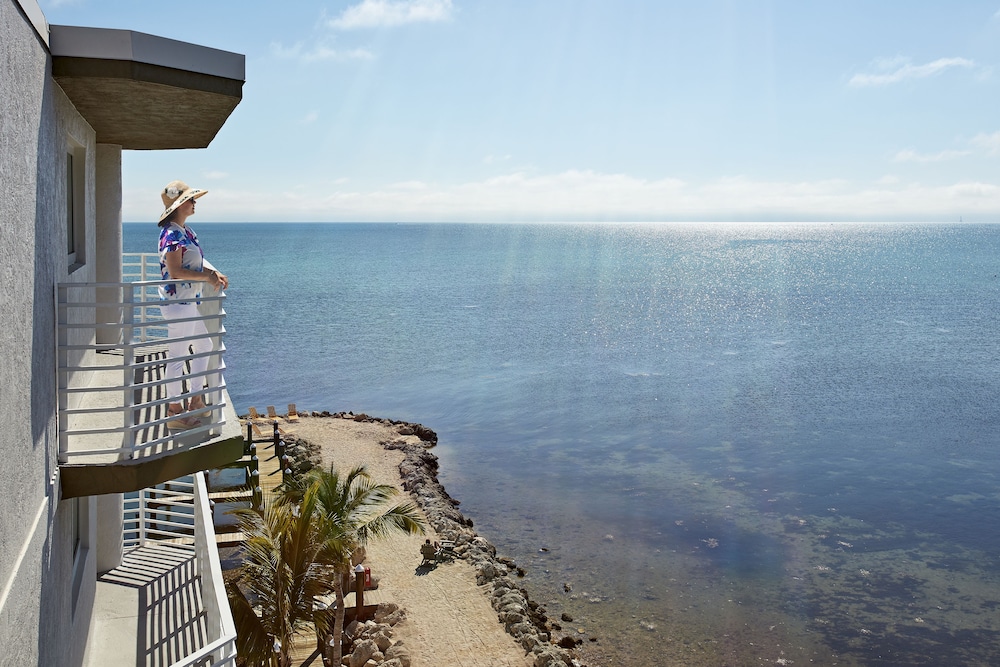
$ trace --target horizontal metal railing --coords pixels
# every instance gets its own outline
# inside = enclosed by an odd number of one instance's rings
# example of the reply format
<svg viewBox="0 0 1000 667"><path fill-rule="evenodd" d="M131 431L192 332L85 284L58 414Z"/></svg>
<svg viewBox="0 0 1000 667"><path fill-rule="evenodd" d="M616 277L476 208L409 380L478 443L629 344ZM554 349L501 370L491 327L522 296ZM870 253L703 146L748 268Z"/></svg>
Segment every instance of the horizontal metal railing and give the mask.
<svg viewBox="0 0 1000 667"><path fill-rule="evenodd" d="M157 281L161 279L161 271L159 265L159 256L154 253L124 253L122 260L122 281L128 283ZM166 336L165 326L161 324L159 328L154 325L146 327L140 327L138 333L144 340L162 338ZM135 314L143 322L148 315L154 321L158 321L158 312L154 310L149 311L143 310ZM146 301L159 301L159 293L152 289L144 291L141 295Z"/></svg>
<svg viewBox="0 0 1000 667"><path fill-rule="evenodd" d="M148 274L149 256L139 255L139 272L125 264L124 283L62 283L56 286L60 462L73 462L74 458L96 455L134 458L175 446L174 437L168 430L166 379L164 369L170 338L159 307L179 300L160 300L157 288L171 281L135 279ZM180 356L174 360L186 362L202 357L208 357L208 371L183 376L191 386L188 396L201 395L209 407L208 416L200 427L183 431L186 443L198 438L206 440L221 432L226 397L224 376L225 294L206 286L206 295L199 299L198 316L179 321L203 320L212 344L210 352ZM177 337L173 342L190 342L206 336Z"/></svg>
<svg viewBox="0 0 1000 667"><path fill-rule="evenodd" d="M234 666L236 658L236 631L226 593L215 537L212 507L203 473L197 473L191 477L171 481L154 488L148 488L126 497L124 508L124 546L126 551L155 544L194 553L197 578L201 587L201 598L205 613L206 631L204 646L173 663L170 667L188 667L196 665L209 665L213 667Z"/></svg>

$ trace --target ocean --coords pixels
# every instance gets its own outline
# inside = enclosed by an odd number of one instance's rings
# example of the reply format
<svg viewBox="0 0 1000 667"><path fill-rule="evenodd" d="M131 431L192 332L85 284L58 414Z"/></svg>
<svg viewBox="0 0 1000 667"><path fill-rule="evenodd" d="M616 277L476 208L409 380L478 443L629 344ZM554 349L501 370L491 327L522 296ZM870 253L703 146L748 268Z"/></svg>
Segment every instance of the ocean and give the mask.
<svg viewBox="0 0 1000 667"><path fill-rule="evenodd" d="M1000 663L1000 422L997 338L1000 321L1000 225L907 224L201 224L191 219L207 256L231 281L227 302L227 383L237 411L296 403L299 410L351 411L426 424L439 434L440 479L479 532L525 569L524 587L581 645L589 665L984 665ZM125 224L124 251L155 252L155 224Z"/></svg>

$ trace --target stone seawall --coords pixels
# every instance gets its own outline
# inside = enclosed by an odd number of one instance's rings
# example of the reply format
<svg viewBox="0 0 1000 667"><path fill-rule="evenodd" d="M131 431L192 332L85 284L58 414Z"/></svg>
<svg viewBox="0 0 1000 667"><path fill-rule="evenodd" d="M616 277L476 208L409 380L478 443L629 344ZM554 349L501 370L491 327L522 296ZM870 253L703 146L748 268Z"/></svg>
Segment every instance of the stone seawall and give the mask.
<svg viewBox="0 0 1000 667"><path fill-rule="evenodd" d="M403 487L423 510L433 528L442 539L454 541L456 555L474 566L478 585L488 587L492 606L497 612L498 620L528 653L534 654L534 667L581 667L581 662L573 649L580 641L567 636L555 640L553 634L561 630L559 624L549 619L543 606L531 600L526 590L515 581L525 573L512 559L498 555L495 546L473 530L473 521L458 511L459 501L451 497L438 479L438 458L428 449L437 444L437 433L423 425L350 413L313 413L314 415L383 423L395 427L401 438L379 443L385 448L402 452L405 457L399 468Z"/></svg>

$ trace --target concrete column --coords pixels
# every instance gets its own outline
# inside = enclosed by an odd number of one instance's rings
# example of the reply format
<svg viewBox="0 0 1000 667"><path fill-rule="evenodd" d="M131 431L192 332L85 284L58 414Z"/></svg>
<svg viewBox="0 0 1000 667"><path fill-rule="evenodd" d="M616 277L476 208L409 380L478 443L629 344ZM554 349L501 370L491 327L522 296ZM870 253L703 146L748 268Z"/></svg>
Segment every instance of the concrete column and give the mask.
<svg viewBox="0 0 1000 667"><path fill-rule="evenodd" d="M96 181L95 185L96 203L95 274L97 282L122 282L122 201L121 146L108 144L96 144ZM97 344L113 346L120 342L120 330L107 328L97 330ZM120 321L120 314L117 309L102 308L97 310L98 321ZM110 289L102 289L97 292L98 301L119 300L118 292Z"/></svg>
<svg viewBox="0 0 1000 667"><path fill-rule="evenodd" d="M120 565L122 561L124 537L123 526L123 494L106 494L95 497L96 503L96 569L98 573L102 574Z"/></svg>
<svg viewBox="0 0 1000 667"><path fill-rule="evenodd" d="M95 245L95 279L99 282L120 282L122 278L122 239L121 218L122 196L121 161L121 146L97 143L95 159L95 194L96 198ZM107 494L96 497L97 516L96 537L96 569L98 573L104 573L120 565L123 557L123 494ZM116 329L97 329L97 344L116 345L120 343L120 332ZM102 308L97 311L97 321L120 321L120 312L114 308ZM119 297L117 290L101 288L96 294L98 301L117 301Z"/></svg>

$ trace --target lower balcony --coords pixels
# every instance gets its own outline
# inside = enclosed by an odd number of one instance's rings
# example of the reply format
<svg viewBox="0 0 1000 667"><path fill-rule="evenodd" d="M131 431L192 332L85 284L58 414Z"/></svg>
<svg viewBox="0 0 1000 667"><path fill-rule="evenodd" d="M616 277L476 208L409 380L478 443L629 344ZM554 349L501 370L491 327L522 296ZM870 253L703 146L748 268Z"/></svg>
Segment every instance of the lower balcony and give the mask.
<svg viewBox="0 0 1000 667"><path fill-rule="evenodd" d="M93 614L84 663L85 667L116 665L144 667L232 667L236 664L235 627L227 599L215 538L211 504L202 472L193 476L173 481L129 495L125 502L125 552L121 564L98 578Z"/></svg>

